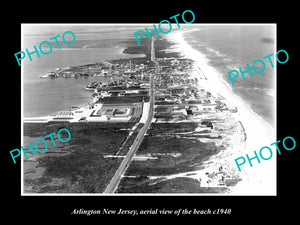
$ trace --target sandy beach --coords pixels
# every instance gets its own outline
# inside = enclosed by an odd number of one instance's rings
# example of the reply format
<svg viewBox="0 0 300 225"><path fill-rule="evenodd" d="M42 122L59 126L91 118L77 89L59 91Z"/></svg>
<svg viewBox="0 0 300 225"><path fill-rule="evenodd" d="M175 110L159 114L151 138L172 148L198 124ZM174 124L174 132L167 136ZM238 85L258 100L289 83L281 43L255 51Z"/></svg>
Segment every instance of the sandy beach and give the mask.
<svg viewBox="0 0 300 225"><path fill-rule="evenodd" d="M228 83L222 79L221 74L214 68L208 64L208 60L205 55L191 47L184 39L184 33L189 32L194 30L190 30L188 31L180 31L169 34L165 37L174 43L175 43L174 50L180 52L183 56L191 59L195 61L195 68L200 67L207 78L207 80L201 80L201 86L210 91L215 95L220 95L225 98L225 101L228 106L237 107L238 113L232 114L236 119L236 120L241 122L245 130L247 138L246 143L242 144L237 140L236 145L232 146L225 150L210 158L208 163L214 164L216 161L226 163L231 170L236 170L238 175L243 179L236 186L232 187L229 194L234 195L276 195L276 162L277 152L274 146L270 146L270 144L276 141L276 130L261 117L252 110L249 105L244 102L240 97L233 93L232 89ZM260 163L259 165L256 159L252 160L253 167L250 167L248 161L241 167L242 171L240 173L235 163L235 159L242 156L246 158L246 154L248 154L250 158L254 157L254 150L258 153L263 146L269 146L273 151L273 157L267 161L260 159Z"/></svg>

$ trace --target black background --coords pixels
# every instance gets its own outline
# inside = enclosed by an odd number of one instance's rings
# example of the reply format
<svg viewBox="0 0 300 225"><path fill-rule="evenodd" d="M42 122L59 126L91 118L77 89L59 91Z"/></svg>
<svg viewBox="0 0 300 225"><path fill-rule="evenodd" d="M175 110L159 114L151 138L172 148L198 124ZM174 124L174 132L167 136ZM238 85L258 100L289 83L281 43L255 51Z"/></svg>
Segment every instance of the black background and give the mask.
<svg viewBox="0 0 300 225"><path fill-rule="evenodd" d="M297 116L298 112L297 80L299 75L296 69L298 44L297 31L297 14L294 10L298 6L282 2L283 4L254 2L242 2L234 3L213 1L204 3L199 1L192 5L187 4L183 1L164 2L156 3L151 1L127 2L114 1L109 4L105 2L96 1L92 2L73 2L58 2L20 3L8 4L2 11L2 50L2 69L1 108L2 130L1 134L2 145L1 166L3 166L1 184L3 197L1 214L13 220L20 218L25 223L45 222L65 218L69 220L90 219L95 219L100 223L106 223L103 218L112 219L113 216L94 215L90 216L82 215L70 215L74 209L101 209L105 208L116 209L146 209L155 208L176 209L180 208L193 209L206 209L231 208L231 215L198 215L164 216L168 218L175 218L184 222L189 218L195 217L197 223L218 219L241 223L268 221L273 218L290 218L296 216L298 206L296 200L298 189L297 147L292 151L282 150L282 155L277 157L277 196L134 196L120 196L116 197L104 196L21 196L21 172L20 160L14 165L8 152L21 146L21 71L14 57L14 53L21 51L21 23L146 23L157 24L161 21L188 9L193 11L196 17L194 23L277 23L277 50L284 49L289 53L289 61L285 64L277 64L277 140L282 140L287 136L292 136L298 142L295 127L299 120ZM151 218L160 218L160 215L140 217L146 221ZM120 219L127 218L134 219L139 217L125 216L114 216Z"/></svg>

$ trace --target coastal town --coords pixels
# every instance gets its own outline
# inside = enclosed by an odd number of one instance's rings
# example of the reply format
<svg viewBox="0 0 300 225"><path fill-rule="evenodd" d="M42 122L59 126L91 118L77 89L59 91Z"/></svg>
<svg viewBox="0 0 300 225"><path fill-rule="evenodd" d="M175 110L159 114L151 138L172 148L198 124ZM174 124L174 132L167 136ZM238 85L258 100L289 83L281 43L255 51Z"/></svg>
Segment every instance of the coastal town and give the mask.
<svg viewBox="0 0 300 225"><path fill-rule="evenodd" d="M142 109L149 103L149 98L150 76L154 74L155 70L154 65L137 64L133 64L130 59L126 63L116 63L94 64L77 67L69 67L48 73L44 78L59 79L66 78L64 79L72 78L77 79L80 77L108 77L111 79L107 82L95 81L87 83L86 90L92 92L92 104L81 108L73 107L66 111L60 111L55 114L36 120L45 122L54 121L83 122L112 122L116 121L120 122L137 121L145 113ZM204 113L209 111L214 112L228 110L232 112L236 111L236 108L229 109L223 101L221 97L217 98L212 96L210 92L199 88L199 79L206 79L204 74L200 78L192 77L186 72L193 69L193 64L192 60L184 58L181 59L171 58L166 59L158 59L160 76L157 76L155 80L155 116L159 121L159 118L167 117L171 118L175 115L178 117ZM35 118L27 118L24 120L33 122ZM125 107L124 103L128 103Z"/></svg>
<svg viewBox="0 0 300 225"><path fill-rule="evenodd" d="M65 182L80 187L73 187L72 192L135 193L224 193L229 191L240 179L235 170L227 163L218 162L205 164L209 157L230 147L237 139L242 143L246 137L241 123L234 118L237 108L230 105L221 95L215 95L208 89L205 83L207 78L198 66L190 59L182 57L155 58L154 40L151 45L151 59L138 60L130 59L116 60L112 62L98 63L80 66L71 66L64 68L59 68L41 77L48 79L82 79L92 77L105 77L107 81L97 81L87 82L86 88L91 94L92 101L89 105L71 108L45 117L33 118L24 118L25 128L25 136L29 137L31 132L37 129L34 124L43 124L49 129L51 124L55 126L62 123L72 132L72 139L83 134L74 130L89 127L93 129L109 130L123 135L108 153L105 149L99 153L93 145L93 153L101 160L112 167L106 178L99 184L90 190L84 189L83 175L78 174L70 180L70 174L58 182L56 177L51 172L52 166L47 165L50 161L57 165L58 158L69 157L73 155L84 154L79 152L87 148L76 141L68 143L67 151L62 145L61 156L57 157L61 150L49 151L39 156L32 156L24 161L24 167L25 191L30 192L58 192L65 188ZM46 183L42 181L42 185L37 185L37 180L41 179L44 173L48 174ZM97 133L99 141L105 134ZM111 141L115 141L113 132L110 136ZM104 149L107 143L99 143Z"/></svg>

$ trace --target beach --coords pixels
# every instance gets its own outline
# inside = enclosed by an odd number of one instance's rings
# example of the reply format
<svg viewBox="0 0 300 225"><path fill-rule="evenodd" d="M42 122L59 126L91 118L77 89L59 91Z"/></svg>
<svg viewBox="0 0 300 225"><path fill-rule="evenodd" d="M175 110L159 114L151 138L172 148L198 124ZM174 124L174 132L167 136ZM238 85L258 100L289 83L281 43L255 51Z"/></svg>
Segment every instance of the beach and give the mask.
<svg viewBox="0 0 300 225"><path fill-rule="evenodd" d="M242 166L242 171L238 173L242 179L242 181L232 188L230 194L237 195L276 195L276 150L274 146L271 147L270 144L276 141L276 136L275 129L261 117L251 109L249 105L233 92L230 86L222 78L217 70L208 64L208 61L205 55L191 47L191 45L185 40L184 36L186 32L191 32L192 30L175 32L166 37L168 40L175 43L173 50L181 53L183 57L189 58L195 61L196 67L200 67L207 78L207 80L201 80L201 85L216 95L220 94L222 96L226 99L226 104L237 107L238 111L235 116L236 120L241 122L245 130L247 137L245 145L241 147L240 143L236 143L236 145L217 154L209 159L206 163L217 161L221 161L231 164L233 169L237 169L234 159L249 154L249 157L254 157L253 150L259 151L262 146L270 146L273 151L273 156L271 160L265 161L261 160L259 165L256 160L253 160L253 167L249 166L248 162Z"/></svg>
<svg viewBox="0 0 300 225"><path fill-rule="evenodd" d="M276 112L269 113L275 106L266 97L268 92L274 92L267 79L274 75L268 71L265 77L253 77L249 83L239 79L234 87L226 80L226 70L235 68L252 59L260 55L254 52L239 59L238 54L230 55L230 51L237 51L239 46L235 45L222 50L218 49L222 44L207 43L210 38L205 42L195 34L203 31L210 32L198 26L175 31L155 41L155 55L161 67L161 73L155 78L155 111L151 126L134 159L120 185L119 193L212 193L236 195L276 195L276 154L268 161L252 159L253 167L246 161L240 173L234 160L240 157L254 157L254 150L258 153L263 146L267 146L276 141L276 124L272 124ZM77 45L83 49L62 49L53 53L51 63L45 57L31 64L31 70L27 68L24 79L24 116L44 116L74 106L87 104L92 100L90 91L84 90L88 82L110 82L111 88L125 83L135 85L131 80L145 78L144 74L148 75L152 73L151 62L147 61L149 43L143 43L143 48L137 48L133 40L115 40L115 44L122 43L128 47L102 46L101 38L106 41L105 37L86 40L86 33ZM81 108L75 112L76 116L69 121L75 122L82 118L86 121L106 121L106 116L96 117L92 111L94 109L88 107L90 111L83 113ZM142 98L133 96L131 92L130 96L119 96L108 97L101 100L104 104L140 102ZM58 172L54 161L46 159L38 159L50 168L44 175L55 180ZM60 69L60 75L54 79L42 79L38 77L41 71ZM109 76L97 76L105 70L94 62L112 60ZM37 132L52 126L51 124L39 125L29 124L25 136L32 137L28 133L31 129ZM111 152L102 159L122 158L126 151L114 147L115 152ZM142 127L149 115L144 111L140 119L138 113L132 122L137 120ZM133 139L130 135L141 128L135 125L123 145L128 147ZM79 144L76 152L81 155L81 150L85 148L85 142L78 142L78 136L72 141ZM131 60L138 72L133 76L128 77L126 68L131 70ZM75 181L66 164L68 171L65 175L65 179ZM114 73L122 75L124 79L120 84L115 80L119 75L113 76ZM80 190L76 186L76 191L91 191L84 183ZM90 158L85 161L76 161L81 165L90 165ZM107 134L113 142L114 127ZM107 123L99 123L96 127L103 130ZM108 112L110 106L106 106L101 109L104 114ZM93 191L101 192L96 181ZM70 126L76 130L81 128L82 124ZM151 79L147 78L141 84L146 84ZM99 158L105 149L100 149ZM149 106L143 101L145 110ZM138 107L129 105L139 112ZM213 33L220 30L213 27ZM143 66L148 62L148 70ZM185 104L188 108L182 107L181 103ZM63 162L65 156L59 156ZM119 119L112 116L110 120ZM273 153L277 152L272 145ZM38 166L30 162L30 166ZM70 54L71 50L78 53ZM105 186L106 179L101 185ZM222 32L227 30L221 27Z"/></svg>

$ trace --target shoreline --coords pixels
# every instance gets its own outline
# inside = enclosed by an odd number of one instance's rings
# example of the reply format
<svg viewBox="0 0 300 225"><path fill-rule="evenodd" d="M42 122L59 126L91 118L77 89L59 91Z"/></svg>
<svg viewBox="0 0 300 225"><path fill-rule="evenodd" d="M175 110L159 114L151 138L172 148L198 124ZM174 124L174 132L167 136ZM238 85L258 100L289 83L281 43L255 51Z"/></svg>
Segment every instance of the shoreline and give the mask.
<svg viewBox="0 0 300 225"><path fill-rule="evenodd" d="M232 85L229 79L228 80L227 72L234 69L239 70L236 62L232 62L230 54L225 52L219 53L224 50L218 48L212 47L211 44L202 43L198 38L197 34L201 35L202 28L193 28L190 30L181 31L183 32L185 41L190 43L190 46L196 50L201 52L202 56L203 56L200 61L215 69L214 71L224 83L233 93L247 103L256 114L261 117L267 122L274 128L275 128L276 113L275 115L276 108L276 91L275 84L274 87L269 86L276 82L271 77L270 80L259 80L262 78L257 77L258 80L254 81L245 82L239 81L237 85ZM266 86L263 85L261 87L261 82L268 82L271 84ZM256 101L256 99L260 99L260 101ZM213 56L211 52L214 52ZM239 57L243 57L242 55Z"/></svg>
<svg viewBox="0 0 300 225"><path fill-rule="evenodd" d="M275 129L261 117L251 109L249 105L243 101L241 97L237 96L232 89L221 77L216 69L209 65L205 55L190 46L184 38L184 33L193 31L194 30L187 31L177 32L170 35L166 38L177 45L172 49L179 52L184 56L193 60L196 66L199 66L207 78L202 85L217 95L219 94L226 99L226 104L237 107L238 113L234 116L236 120L241 122L245 130L247 137L246 143L244 149L240 149L240 146L226 150L230 156L228 159L232 164L232 168L237 168L234 159L249 154L252 158L254 150L258 151L262 146L267 146L276 141ZM243 180L233 187L231 189L231 194L239 194L270 195L276 195L276 156L268 161L264 161L260 164L255 164L251 167L245 163L240 174ZM222 154L222 153L212 157L208 160L211 161L215 158L219 158Z"/></svg>
<svg viewBox="0 0 300 225"><path fill-rule="evenodd" d="M70 64L58 67L56 65L51 68L45 68L43 72L35 73L38 74L34 79L30 78L30 83L23 82L23 86L25 89L34 88L36 84L41 82L45 82L45 80L50 78L40 78L41 75L51 72L59 70L63 70L70 67L87 67L93 64L109 62L118 61L128 61L132 59L137 59L144 60L148 56L139 52L125 52L129 50L131 45L125 47L119 46L114 47L118 50L118 55L104 60L98 60L98 62L91 62L75 63L74 65ZM45 95L40 95L34 94L33 97L31 93L26 95L31 97L29 101L28 99L25 100L26 93L23 89L22 97L23 105L23 117L29 118L34 117L34 118L39 117L46 117L52 114L54 114L60 111L68 111L70 107L77 106L81 107L86 106L92 103L93 98L91 96L88 100L86 94L83 94L84 99L81 99L80 103L77 101L70 100L68 106L63 105L58 109L55 107L49 111L44 110L34 111L30 110L26 111L25 103L33 101L31 99L38 99L38 101L48 101L48 97L54 95L54 98L62 96L55 96L55 93L48 93L50 96L42 98ZM99 80L98 78L90 77L88 79L84 78L80 79L77 83L83 82L82 79L86 79L86 84L82 84L82 91L90 81ZM88 50L90 49L95 50L95 48L89 48L87 49L75 49L78 50ZM68 49L63 49L68 51L72 48ZM101 51L100 47L98 51ZM50 83L50 80L46 81ZM58 78L61 79L66 79L64 78ZM63 87L68 87L67 85ZM28 103L29 107L31 105ZM29 91L32 92L32 90Z"/></svg>
<svg viewBox="0 0 300 225"><path fill-rule="evenodd" d="M201 87L217 96L220 95L225 98L224 101L230 107L237 107L238 112L231 115L240 123L244 130L247 138L246 143L235 137L229 137L234 144L210 157L202 163L206 166L208 170L214 170L223 165L243 179L235 185L230 187L230 191L225 193L232 195L242 194L245 195L272 195L276 194L276 176L269 176L272 172L276 173L276 163L274 159L271 160L258 165L254 163L254 167L250 167L246 163L242 168L242 172L238 171L233 159L243 156L247 153L253 158L253 150L257 151L262 147L277 140L274 139L274 130L265 120L252 110L250 106L242 100L243 99L234 93L231 86L221 77L215 68L208 64L208 60L205 55L190 46L184 38L183 34L192 30L177 32L167 37L167 42L176 43L170 48L172 53L176 52L179 58L181 55L194 61L194 68L191 76L197 77L201 76L200 72L204 74L205 79L201 79ZM157 48L157 55L161 57L169 54L168 44L161 49ZM194 176L189 176L190 178L197 179L205 177L204 170L196 170ZM191 172L170 175L169 179L176 177L181 177L190 174ZM131 58L124 58L109 60L105 60L109 62L135 59L134 56ZM143 56L138 60L147 60L147 55ZM130 45L122 51L122 55L126 49L130 48ZM134 52L135 46L129 50ZM135 53L124 54L130 55ZM88 66L89 64L81 66ZM162 52L162 50L167 50Z"/></svg>

